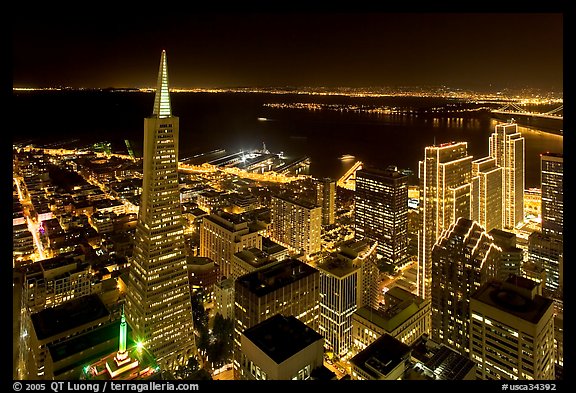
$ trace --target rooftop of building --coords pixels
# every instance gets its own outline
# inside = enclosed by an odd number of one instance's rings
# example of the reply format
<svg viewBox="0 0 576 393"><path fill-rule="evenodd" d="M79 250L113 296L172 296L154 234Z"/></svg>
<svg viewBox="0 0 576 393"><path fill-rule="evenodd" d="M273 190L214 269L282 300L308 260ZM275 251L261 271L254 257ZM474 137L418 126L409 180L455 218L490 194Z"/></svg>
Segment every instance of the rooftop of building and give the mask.
<svg viewBox="0 0 576 393"><path fill-rule="evenodd" d="M559 158L563 158L563 153L551 152L544 152L546 153L541 153L540 157L548 157Z"/></svg>
<svg viewBox="0 0 576 393"><path fill-rule="evenodd" d="M317 205L307 200L297 198L286 195L273 195L272 198L280 199L281 200L309 209L320 208Z"/></svg>
<svg viewBox="0 0 576 393"><path fill-rule="evenodd" d="M506 239L509 239L516 238L516 234L512 232L503 230L496 228L494 228L489 231L490 232L488 233L494 237L498 237Z"/></svg>
<svg viewBox="0 0 576 393"><path fill-rule="evenodd" d="M509 281L492 280L482 285L472 297L472 301L477 301L508 313L516 317L534 324L538 322L549 309L553 307L553 300L536 294L530 298L526 290L526 286L531 284L527 283L528 279L522 278L522 280L517 279L520 285L516 285L514 281Z"/></svg>
<svg viewBox="0 0 576 393"><path fill-rule="evenodd" d="M340 244L338 253L348 258L353 259L359 257L362 253L367 251L373 246L375 242L366 238L361 240L353 239L348 240Z"/></svg>
<svg viewBox="0 0 576 393"><path fill-rule="evenodd" d="M347 259L339 258L336 256L332 255L317 264L317 268L322 272L329 273L334 276L341 278L349 275L355 271L360 269L360 267L354 265L351 260Z"/></svg>
<svg viewBox="0 0 576 393"><path fill-rule="evenodd" d="M397 339L387 334L384 334L371 344L352 358L350 362L356 367L371 375L374 379L378 379L382 376L386 376L400 364L407 361L410 355L411 348Z"/></svg>
<svg viewBox="0 0 576 393"><path fill-rule="evenodd" d="M56 362L82 352L90 348L104 343L111 340L110 348L118 348L118 343L120 324L120 319L112 322L107 323L102 326L65 341L47 345L49 351L54 362ZM84 362L86 359L82 359Z"/></svg>
<svg viewBox="0 0 576 393"><path fill-rule="evenodd" d="M276 259L272 257L266 252L254 247L248 249L244 249L234 254L234 256L255 268L257 268L276 261Z"/></svg>
<svg viewBox="0 0 576 393"><path fill-rule="evenodd" d="M243 334L276 363L279 364L293 356L318 340L324 340L321 334L315 331L293 316L285 316L277 314L244 331Z"/></svg>
<svg viewBox="0 0 576 393"><path fill-rule="evenodd" d="M213 264L214 262L211 258L207 257L197 256L187 256L186 260L189 266L192 265L192 266L196 265L201 266Z"/></svg>
<svg viewBox="0 0 576 393"><path fill-rule="evenodd" d="M356 172L356 176L368 175L372 175L385 178L391 178L395 179L406 178L406 180L408 176L399 171L396 166L390 165L385 169L378 167L369 166L365 166L361 169Z"/></svg>
<svg viewBox="0 0 576 393"><path fill-rule="evenodd" d="M269 238L267 237L262 237L262 250L267 252L267 253L271 255L274 254L287 250L287 248L275 242Z"/></svg>
<svg viewBox="0 0 576 393"><path fill-rule="evenodd" d="M61 305L43 310L30 316L38 339L42 340L74 329L111 315L98 295L93 294L73 299Z"/></svg>
<svg viewBox="0 0 576 393"><path fill-rule="evenodd" d="M221 289L230 289L234 288L234 280L231 278L226 278L214 284Z"/></svg>
<svg viewBox="0 0 576 393"><path fill-rule="evenodd" d="M379 309L375 309L369 306L365 306L358 309L355 314L375 324L387 332L391 332L398 328L403 323L416 314L420 309L420 305L424 303L424 300L413 294L413 298L407 297L397 298L397 300L391 302L389 306ZM407 291L396 286L387 292L391 292L394 288L396 292L401 293L400 291L411 294Z"/></svg>
<svg viewBox="0 0 576 393"><path fill-rule="evenodd" d="M476 366L474 362L467 357L460 354L443 344L440 344L428 339L427 336L421 336L417 341L412 344L412 349L411 356L416 365L406 372L405 379L414 380L422 379L431 380L461 380L466 378L470 378L470 374Z"/></svg>
<svg viewBox="0 0 576 393"><path fill-rule="evenodd" d="M314 274L318 274L318 270L311 266L299 260L291 258L278 263L244 275L237 278L235 283L235 287L244 287L259 297L263 296L306 277Z"/></svg>

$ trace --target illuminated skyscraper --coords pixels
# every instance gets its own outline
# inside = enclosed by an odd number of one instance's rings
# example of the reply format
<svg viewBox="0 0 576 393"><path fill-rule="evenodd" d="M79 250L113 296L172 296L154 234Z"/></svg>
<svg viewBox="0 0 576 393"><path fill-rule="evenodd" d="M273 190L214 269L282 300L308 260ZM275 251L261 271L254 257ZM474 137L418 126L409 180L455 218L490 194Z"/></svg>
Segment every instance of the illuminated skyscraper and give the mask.
<svg viewBox="0 0 576 393"><path fill-rule="evenodd" d="M470 298L479 287L490 279L496 277L501 251L494 243L493 238L476 222L460 217L449 229L444 231L432 251L432 339L448 346L465 356L469 349L469 331L470 327L469 308Z"/></svg>
<svg viewBox="0 0 576 393"><path fill-rule="evenodd" d="M474 199L478 206L473 210L478 211L477 220L488 232L493 228L502 229L502 221L503 217L502 210L502 168L496 165L496 158L485 157L472 162L472 178L478 178L479 183L478 194Z"/></svg>
<svg viewBox="0 0 576 393"><path fill-rule="evenodd" d="M137 342L142 342L164 368L170 369L175 365L185 363L192 354L194 347L194 339L184 238L178 184L178 146L179 118L172 115L169 95L166 53L162 53L152 116L144 119L143 179L142 192L135 238L133 256L130 266L126 303L126 318L133 331L133 339Z"/></svg>
<svg viewBox="0 0 576 393"><path fill-rule="evenodd" d="M335 220L335 205L336 185L335 181L329 178L320 179L315 181L316 187L316 204L322 208L322 225L329 225L334 224Z"/></svg>
<svg viewBox="0 0 576 393"><path fill-rule="evenodd" d="M502 168L503 214L503 228L508 229L515 228L518 224L523 222L524 216L525 161L525 140L518 131L517 124L513 123L497 124L494 133L490 136L489 143L490 156L496 159L496 164Z"/></svg>
<svg viewBox="0 0 576 393"><path fill-rule="evenodd" d="M472 156L468 155L466 142L453 142L439 145L426 147L424 160L419 162L420 196L420 203L422 226L419 234L418 267L418 295L426 300L431 294L432 266L431 251L442 231L448 228L458 217L470 218L471 212L472 185L471 178Z"/></svg>
<svg viewBox="0 0 576 393"><path fill-rule="evenodd" d="M546 153L541 155L541 192L542 204L541 208L542 216L542 233L557 237L562 237L563 233L563 154Z"/></svg>
<svg viewBox="0 0 576 393"><path fill-rule="evenodd" d="M332 255L317 265L320 275L320 324L318 332L325 338L325 346L337 356L344 356L352 346L352 315L357 309L357 302L361 288L361 270L359 266L354 266L351 260Z"/></svg>
<svg viewBox="0 0 576 393"><path fill-rule="evenodd" d="M398 264L404 261L407 256L408 236L408 193L407 176L400 173L396 167L391 166L384 170L367 168L357 171L356 176L355 203L355 238L360 240L366 238L378 242L377 249L379 254L389 263Z"/></svg>

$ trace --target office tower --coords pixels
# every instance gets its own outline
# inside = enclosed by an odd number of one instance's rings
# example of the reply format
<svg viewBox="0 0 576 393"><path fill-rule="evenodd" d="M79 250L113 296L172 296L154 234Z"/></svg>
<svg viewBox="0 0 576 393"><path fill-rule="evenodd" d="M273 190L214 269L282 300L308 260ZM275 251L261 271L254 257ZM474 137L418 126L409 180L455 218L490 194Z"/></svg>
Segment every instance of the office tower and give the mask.
<svg viewBox="0 0 576 393"><path fill-rule="evenodd" d="M546 153L541 155L541 193L542 203L541 207L542 215L542 233L557 237L562 237L563 233L563 154Z"/></svg>
<svg viewBox="0 0 576 393"><path fill-rule="evenodd" d="M423 334L429 334L430 328L431 302L429 298L425 300L399 287L394 287L386 292L384 305L378 309L370 307L359 307L352 317L352 339L354 352L358 352L364 349L382 335L387 334L408 345L412 344Z"/></svg>
<svg viewBox="0 0 576 393"><path fill-rule="evenodd" d="M318 331L320 314L320 274L318 270L307 264L295 259L288 259L281 262L239 277L234 284L235 307L234 342L234 373L235 379L239 379L243 376L240 367L241 341L241 334L247 329L278 313L287 316L294 316L313 330Z"/></svg>
<svg viewBox="0 0 576 393"><path fill-rule="evenodd" d="M471 179L471 168L472 156L468 155L466 142L453 142L425 148L425 159L419 162L420 196L420 214L422 223L418 241L419 245L418 254L418 275L417 279L418 295L425 299L430 297L431 293L432 267L431 251L442 231L447 228L459 217L470 218L471 211L470 206L472 190Z"/></svg>
<svg viewBox="0 0 576 393"><path fill-rule="evenodd" d="M465 355L469 349L469 302L472 295L482 284L495 277L500 251L494 243L492 238L477 222L463 218L459 219L447 229L438 240L432 251L432 339L437 342L442 343Z"/></svg>
<svg viewBox="0 0 576 393"><path fill-rule="evenodd" d="M504 280L511 274L520 276L524 255L524 250L516 246L516 234L514 233L494 228L487 232L493 239L495 245L501 249L499 261L497 265L497 278Z"/></svg>
<svg viewBox="0 0 576 393"><path fill-rule="evenodd" d="M365 168L356 172L355 205L355 238L360 240L366 238L378 242L377 251L387 262L397 265L403 262L407 258L408 235L408 193L407 176L399 172L396 167L391 166L384 170Z"/></svg>
<svg viewBox="0 0 576 393"><path fill-rule="evenodd" d="M301 201L282 196L272 196L271 201L271 216L270 237L281 244L296 252L300 252L307 256L315 253L321 251L321 236L322 208L304 201Z"/></svg>
<svg viewBox="0 0 576 393"><path fill-rule="evenodd" d="M560 288L562 279L561 274L561 269L563 261L563 242L562 238L536 231L531 233L528 238L528 261L544 269L546 273L546 277L545 290L552 292L557 292Z"/></svg>
<svg viewBox="0 0 576 393"><path fill-rule="evenodd" d="M350 260L353 265L361 269L360 273L359 288L357 303L357 307L369 306L377 308L379 300L379 270L377 264L377 242L367 239L359 240L351 239L340 244L336 253L339 258Z"/></svg>
<svg viewBox="0 0 576 393"><path fill-rule="evenodd" d="M553 305L552 300L536 294L537 283L521 277L512 276L505 281L495 280L483 284L470 301L471 330L470 341L470 358L477 363L477 376L482 379L523 380L554 380L554 338Z"/></svg>
<svg viewBox="0 0 576 393"><path fill-rule="evenodd" d="M332 351L337 356L344 356L352 346L352 315L357 308L358 293L361 289L361 272L360 267L354 266L351 260L340 258L330 255L327 259L317 264L317 268L320 272L320 324L318 332L325 338L325 344L328 350Z"/></svg>
<svg viewBox="0 0 576 393"><path fill-rule="evenodd" d="M134 341L141 342L155 356L162 368L171 369L178 364L185 364L193 353L195 347L192 320L192 315L182 219L178 187L178 150L179 118L172 115L169 95L166 53L162 51L157 87L152 116L144 119L143 172L143 181L141 199L136 229L133 256L130 266L126 303L126 320L132 329Z"/></svg>
<svg viewBox="0 0 576 393"><path fill-rule="evenodd" d="M323 178L315 181L316 187L316 204L322 208L322 225L331 225L335 223L335 206L336 186L336 182L329 178Z"/></svg>
<svg viewBox="0 0 576 393"><path fill-rule="evenodd" d="M525 140L518 131L517 124L512 123L498 124L495 128L495 132L489 137L489 151L490 156L496 159L496 164L502 168L503 214L503 229L513 229L524 220L525 157Z"/></svg>
<svg viewBox="0 0 576 393"><path fill-rule="evenodd" d="M324 339L321 335L293 316L285 316L277 314L244 331L241 336L242 349L240 362L242 379L249 380L306 380L311 379L314 370L323 367Z"/></svg>
<svg viewBox="0 0 576 393"><path fill-rule="evenodd" d="M219 212L203 218L200 230L200 256L212 258L211 259L220 266L220 278L227 278L232 276L232 256L237 252L247 248L256 248L261 249L262 245L262 236L253 228L249 227L249 221L244 219L239 215L223 212Z"/></svg>
<svg viewBox="0 0 576 393"><path fill-rule="evenodd" d="M350 360L351 366L351 380L402 380L409 364L411 348L397 339L387 334L384 334L356 355Z"/></svg>
<svg viewBox="0 0 576 393"><path fill-rule="evenodd" d="M491 157L486 157L472 162L472 178L478 178L479 184L478 195L473 199L478 203L474 210L478 212L476 220L488 231L494 228L502 229L502 168L496 165L496 159Z"/></svg>

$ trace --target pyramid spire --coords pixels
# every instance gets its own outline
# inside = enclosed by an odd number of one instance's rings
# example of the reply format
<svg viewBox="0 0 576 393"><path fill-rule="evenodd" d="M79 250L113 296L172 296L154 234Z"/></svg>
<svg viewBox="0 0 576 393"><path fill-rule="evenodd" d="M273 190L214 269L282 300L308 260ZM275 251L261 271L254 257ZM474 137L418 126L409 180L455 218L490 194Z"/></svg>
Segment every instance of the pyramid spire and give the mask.
<svg viewBox="0 0 576 393"><path fill-rule="evenodd" d="M159 69L158 78L153 111L153 116L156 116L160 118L163 118L172 116L171 111L170 98L169 94L168 79L167 65L166 54L165 50L162 50L161 59Z"/></svg>

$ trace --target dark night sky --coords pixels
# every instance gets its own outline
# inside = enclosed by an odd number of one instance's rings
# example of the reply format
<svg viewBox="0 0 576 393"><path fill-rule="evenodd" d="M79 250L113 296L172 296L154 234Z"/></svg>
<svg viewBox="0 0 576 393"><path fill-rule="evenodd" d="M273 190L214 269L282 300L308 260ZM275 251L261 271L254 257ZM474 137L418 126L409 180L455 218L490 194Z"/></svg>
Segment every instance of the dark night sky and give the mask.
<svg viewBox="0 0 576 393"><path fill-rule="evenodd" d="M113 17L84 13L82 17L59 16L42 19L38 17L22 18L12 25L13 87L69 86L74 87L155 87L161 49L167 49L170 87L301 86L348 86L352 87L438 85L466 88L528 87L561 90L563 82L563 16L561 12L449 13L309 12L288 12L262 13L246 12L214 13L208 12L159 15L160 11L151 9L150 15Z"/></svg>

